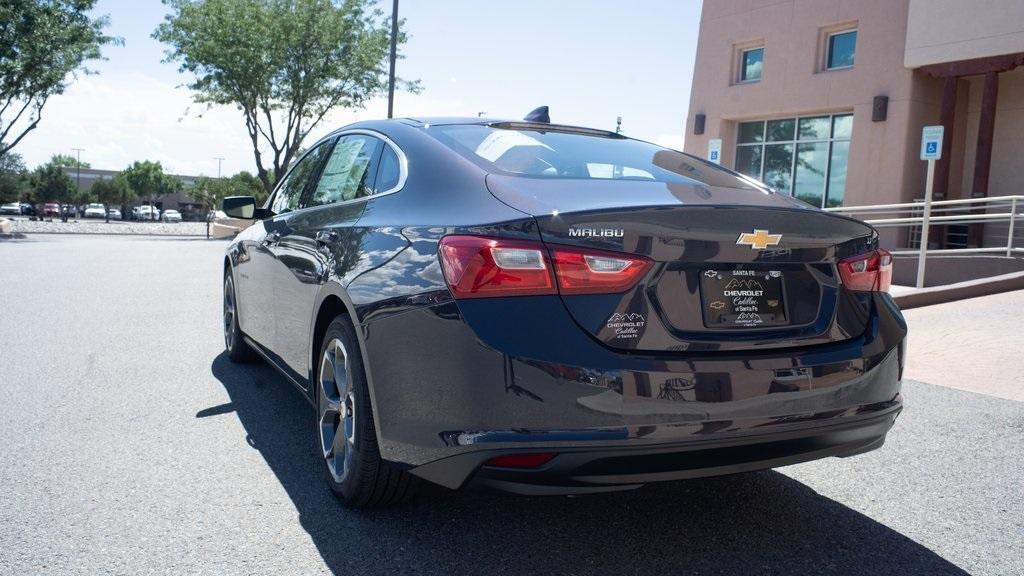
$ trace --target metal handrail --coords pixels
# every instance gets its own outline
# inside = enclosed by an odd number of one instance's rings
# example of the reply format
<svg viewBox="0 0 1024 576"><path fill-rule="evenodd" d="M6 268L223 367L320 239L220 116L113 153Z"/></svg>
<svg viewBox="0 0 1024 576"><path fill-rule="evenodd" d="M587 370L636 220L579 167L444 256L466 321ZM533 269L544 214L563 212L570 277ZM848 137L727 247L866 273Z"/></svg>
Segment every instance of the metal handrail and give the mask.
<svg viewBox="0 0 1024 576"><path fill-rule="evenodd" d="M930 253L954 254L981 254L1004 253L1008 257L1024 254L1024 248L1014 248L1014 236L1017 219L1024 216L1017 207L1024 208L1024 195L1001 196L945 200L932 200L927 208L923 200L918 202L859 206L848 206L825 208L827 212L840 213L860 218L865 222L879 228L910 227L922 227L922 235L919 249L893 250L892 254L901 255L918 254L922 263ZM995 223L1004 221L1009 223L1006 247L937 249L929 249L926 236L930 223L946 224ZM917 287L923 287L923 265L919 265ZM1010 207L1008 212L987 212L986 209ZM947 214L936 216L933 212ZM912 215L904 217L905 212Z"/></svg>
<svg viewBox="0 0 1024 576"><path fill-rule="evenodd" d="M918 202L857 206L844 206L824 208L825 211L836 212L851 213L880 210L921 209L923 200ZM1010 195L1006 196L982 197L976 198L943 200L932 200L932 207L939 206L971 204L1009 203L1013 201L1024 201L1024 195Z"/></svg>

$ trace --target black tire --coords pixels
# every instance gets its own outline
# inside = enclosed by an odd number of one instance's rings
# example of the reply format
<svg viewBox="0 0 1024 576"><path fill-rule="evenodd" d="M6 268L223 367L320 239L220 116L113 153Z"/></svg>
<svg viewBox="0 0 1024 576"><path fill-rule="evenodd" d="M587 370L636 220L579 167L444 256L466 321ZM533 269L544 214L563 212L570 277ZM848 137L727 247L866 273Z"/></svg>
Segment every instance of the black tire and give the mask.
<svg viewBox="0 0 1024 576"><path fill-rule="evenodd" d="M361 357L353 327L346 317L340 316L332 321L325 332L318 358L315 386L317 411L315 423L316 447L320 452L325 476L331 490L342 504L349 507L375 507L391 505L406 501L415 495L420 483L418 478L380 458L370 399Z"/></svg>
<svg viewBox="0 0 1024 576"><path fill-rule="evenodd" d="M239 326L237 313L238 305L237 297L234 287L232 273L230 269L225 272L224 283L223 306L223 324L226 354L231 361L237 363L246 363L255 360L256 354L244 339L243 334Z"/></svg>

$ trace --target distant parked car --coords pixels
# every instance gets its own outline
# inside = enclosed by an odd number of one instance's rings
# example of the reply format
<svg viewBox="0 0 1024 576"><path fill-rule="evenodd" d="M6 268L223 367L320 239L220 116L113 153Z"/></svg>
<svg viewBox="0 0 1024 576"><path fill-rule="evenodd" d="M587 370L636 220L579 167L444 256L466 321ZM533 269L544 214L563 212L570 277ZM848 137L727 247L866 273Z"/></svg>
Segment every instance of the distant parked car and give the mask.
<svg viewBox="0 0 1024 576"><path fill-rule="evenodd" d="M133 207L132 218L135 220L158 220L160 216L159 211L155 207L148 205Z"/></svg>
<svg viewBox="0 0 1024 576"><path fill-rule="evenodd" d="M21 214L27 216L36 216L37 214L36 208L30 203L21 203Z"/></svg>
<svg viewBox="0 0 1024 576"><path fill-rule="evenodd" d="M44 204L43 211L43 216L45 217L60 216L60 204L55 202L48 202Z"/></svg>
<svg viewBox="0 0 1024 576"><path fill-rule="evenodd" d="M112 209L107 209L107 212L109 219L122 219L122 215L119 209Z"/></svg>
<svg viewBox="0 0 1024 576"><path fill-rule="evenodd" d="M179 211L170 209L164 211L161 215L161 220L165 222L182 222L182 217Z"/></svg>
<svg viewBox="0 0 1024 576"><path fill-rule="evenodd" d="M84 213L84 218L105 218L106 214L105 205L98 203L91 203L86 206Z"/></svg>
<svg viewBox="0 0 1024 576"><path fill-rule="evenodd" d="M19 203L9 203L0 206L0 214L15 215L22 215L22 205Z"/></svg>

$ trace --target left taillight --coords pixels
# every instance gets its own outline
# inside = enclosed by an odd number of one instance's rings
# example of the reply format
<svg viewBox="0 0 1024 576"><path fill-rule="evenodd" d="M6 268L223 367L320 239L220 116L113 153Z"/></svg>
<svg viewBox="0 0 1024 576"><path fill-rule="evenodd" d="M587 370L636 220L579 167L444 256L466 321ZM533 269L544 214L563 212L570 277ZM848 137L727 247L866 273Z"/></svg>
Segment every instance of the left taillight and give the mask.
<svg viewBox="0 0 1024 576"><path fill-rule="evenodd" d="M842 281L846 288L853 291L864 291L887 292L891 286L893 260L891 254L882 248L872 252L844 259L838 263L838 267Z"/></svg>
<svg viewBox="0 0 1024 576"><path fill-rule="evenodd" d="M440 243L440 257L445 278L454 298L470 298L554 294L556 290L545 251L540 243L470 236L445 236Z"/></svg>
<svg viewBox="0 0 1024 576"><path fill-rule="evenodd" d="M553 294L560 293L568 295L583 294L620 293L634 286L652 264L645 258L632 255L582 249L566 246L553 246L550 251L540 242L501 239L471 236L445 236L440 242L440 257L446 281L455 298L471 298Z"/></svg>

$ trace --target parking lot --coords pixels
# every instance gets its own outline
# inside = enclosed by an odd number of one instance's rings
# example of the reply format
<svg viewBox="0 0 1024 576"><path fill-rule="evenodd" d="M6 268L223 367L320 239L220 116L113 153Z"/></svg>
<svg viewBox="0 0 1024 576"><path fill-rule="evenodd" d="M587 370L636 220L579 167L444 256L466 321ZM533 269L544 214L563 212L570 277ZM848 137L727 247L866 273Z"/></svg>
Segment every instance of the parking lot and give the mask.
<svg viewBox="0 0 1024 576"><path fill-rule="evenodd" d="M921 369L903 384L906 408L883 449L858 457L819 461L754 474L653 485L631 492L582 497L534 498L431 490L405 507L366 512L341 509L321 480L312 434L313 412L295 390L266 365L233 366L222 353L220 273L224 242L189 239L30 235L22 240L0 240L0 389L5 410L0 426L0 573L7 574L771 574L1024 574L1024 403L1002 395L976 393L962 375L999 374L1001 386L1024 385L1013 364L995 363L963 335L987 324L965 311L979 309L995 315L1020 314L1024 296L1015 294L950 304L962 327L949 334L943 316L917 309L910 314L912 355L918 346L936 362L958 357L969 368L959 372ZM1001 334L977 346L1011 346L1012 334Z"/></svg>

